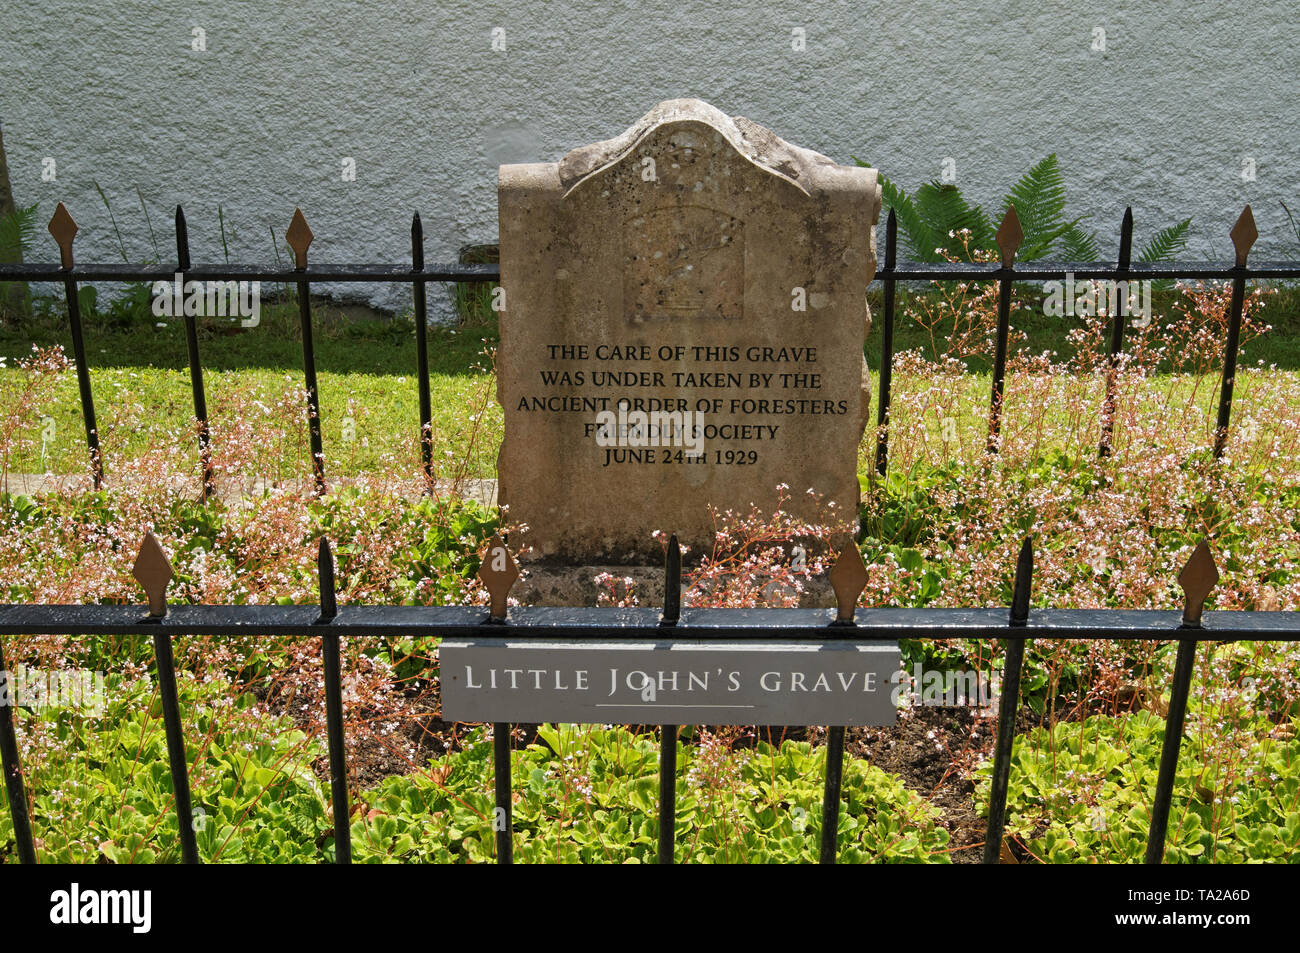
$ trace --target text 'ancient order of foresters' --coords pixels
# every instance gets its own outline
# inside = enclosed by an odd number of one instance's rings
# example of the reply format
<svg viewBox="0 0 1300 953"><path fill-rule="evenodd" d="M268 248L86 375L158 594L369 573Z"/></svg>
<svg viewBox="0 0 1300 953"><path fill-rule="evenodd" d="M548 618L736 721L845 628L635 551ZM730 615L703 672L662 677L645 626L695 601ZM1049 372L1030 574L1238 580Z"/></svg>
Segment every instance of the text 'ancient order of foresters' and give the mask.
<svg viewBox="0 0 1300 953"><path fill-rule="evenodd" d="M505 415L505 436L499 460L499 497L540 554L574 559L633 557L658 550L652 531L676 532L688 544L707 545L712 539L714 510L772 509L780 483L791 488L789 508L811 517L837 513L847 526L858 501L857 451L867 420L869 397L863 342L869 323L864 294L875 268L873 227L881 200L874 170L839 166L822 155L792 146L761 127L692 99L662 103L619 138L570 152L559 163L501 166L499 187L502 285L505 295L498 360L498 393Z"/></svg>

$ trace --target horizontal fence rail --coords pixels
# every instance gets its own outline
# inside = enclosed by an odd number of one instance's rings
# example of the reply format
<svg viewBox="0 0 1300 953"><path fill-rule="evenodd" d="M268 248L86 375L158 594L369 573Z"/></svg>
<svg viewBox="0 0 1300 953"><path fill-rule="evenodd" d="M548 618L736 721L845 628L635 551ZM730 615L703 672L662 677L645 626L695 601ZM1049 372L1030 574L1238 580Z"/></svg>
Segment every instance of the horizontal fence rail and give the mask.
<svg viewBox="0 0 1300 953"><path fill-rule="evenodd" d="M1178 579L1186 597L1183 611L1030 609L1034 550L1026 538L1017 559L1011 608L958 609L858 608L867 578L856 543L847 543L832 573L837 609L682 609L680 551L673 536L669 543L663 608L506 607L506 597L519 571L506 551L507 571L491 570L485 557L479 574L492 598L492 606L338 606L335 599L333 557L328 541L321 539L318 565L321 605L249 606L167 605L166 590L173 573L158 542L147 532L134 571L148 595L149 608L127 605L0 605L0 671L4 666L3 638L25 635L149 634L153 636L183 860L199 862L192 821L187 753L178 706L172 644L176 636L319 636L325 668L325 703L337 863L350 863L351 853L339 639L346 636L428 636L452 640L505 635L547 642L597 639L663 643L726 641L862 645L904 639L1001 640L1005 656L983 862L999 863L1025 644L1035 639L1161 639L1178 641L1159 772L1153 795L1146 862L1161 863L1197 644L1203 641L1268 640L1300 642L1300 612L1201 611L1219 575L1207 543L1199 543ZM0 707L0 751L19 855L25 863L37 859L11 706ZM828 730L820 856L823 864L836 861L845 725L831 725ZM673 862L678 725L661 726L659 862ZM493 732L496 801L501 824L496 833L498 862L512 862L510 724L496 723ZM494 536L487 553L505 544Z"/></svg>
<svg viewBox="0 0 1300 953"><path fill-rule="evenodd" d="M91 282L173 281L179 269L187 280L255 280L285 285L306 278L314 282L351 283L409 283L413 281L466 282L500 281L499 264L432 263L417 269L381 264L313 264L303 271L260 265L206 264L183 269L170 265L101 264L75 265L69 272L54 264L0 263L0 281L35 281L60 284L68 277ZM1173 262L1133 263L1126 269L1095 262L1035 262L1014 268L1015 281L1059 280L1070 274L1082 279L1152 278L1231 279L1240 273L1235 266L1211 263L1183 263ZM898 282L998 280L1003 269L998 263L908 263L892 268L878 267L875 280L891 279ZM1248 280L1300 278L1300 263L1291 261L1255 263L1242 272Z"/></svg>
<svg viewBox="0 0 1300 953"><path fill-rule="evenodd" d="M508 622L546 640L578 640L596 637L640 642L693 637L792 641L934 639L1040 638L1089 640L1150 638L1179 628L1181 617L1175 610L1034 609L1021 632L1007 633L1007 609L858 608L848 634L828 628L834 609L684 609L672 633L663 631L659 609L511 607ZM176 636L319 636L319 606L247 606L170 605L163 627ZM461 639L484 635L484 608L470 606L341 606L329 626L345 636L433 636ZM0 605L0 635L139 635L144 619L139 606L113 605L59 606L55 605ZM1300 628L1300 615L1292 611L1206 611L1204 641L1227 641L1257 639L1286 640Z"/></svg>

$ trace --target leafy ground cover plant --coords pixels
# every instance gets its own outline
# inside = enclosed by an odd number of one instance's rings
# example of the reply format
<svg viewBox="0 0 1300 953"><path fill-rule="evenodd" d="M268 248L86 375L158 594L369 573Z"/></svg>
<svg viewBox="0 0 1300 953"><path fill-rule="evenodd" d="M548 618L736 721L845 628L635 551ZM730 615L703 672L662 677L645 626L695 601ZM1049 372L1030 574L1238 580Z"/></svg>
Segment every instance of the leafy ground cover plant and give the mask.
<svg viewBox="0 0 1300 953"><path fill-rule="evenodd" d="M538 730L539 741L513 754L515 859L529 862L654 863L657 856L658 743L653 735L637 735L622 727L542 725ZM694 745L678 744L678 862L780 863L815 862L819 848L822 763L824 751L796 741L738 749L707 732ZM387 780L368 796L366 818L353 823L353 838L367 859L377 861L488 862L495 858L491 777L491 744L487 729L478 729L461 752L419 773ZM935 824L937 812L893 777L860 761L851 761L844 775L845 807L840 821L841 862L946 862L947 831Z"/></svg>
<svg viewBox="0 0 1300 953"><path fill-rule="evenodd" d="M179 845L157 685L138 668L131 674L109 673L99 707L44 709L22 719L23 751L39 857L45 863L143 863L179 861ZM297 728L288 717L270 715L251 694L242 693L224 679L200 680L182 675L179 686L182 707L191 713L192 762L190 767L197 838L202 858L214 862L323 860L333 853L320 850L317 843L330 826L325 796L311 765L324 751L318 742ZM14 852L12 821L6 805L0 813L0 854Z"/></svg>
<svg viewBox="0 0 1300 953"><path fill-rule="evenodd" d="M109 676L102 710L60 709L22 719L25 762L41 861L71 863L147 863L177 861L177 834L159 703L153 682L143 670L134 677ZM316 769L324 754L321 740L266 701L220 677L204 679L181 678L181 703L190 720L191 774L198 847L205 862L316 863L334 860L333 831L325 784ZM542 725L533 744L514 752L516 858L536 862L654 862L657 848L658 742L621 727ZM699 743L679 745L679 859L692 862L809 862L815 860L820 838L821 750L796 742L734 750L724 739L705 733ZM495 852L490 728L475 728L457 750L383 781L357 797L352 829L355 858L367 862L492 862ZM844 778L845 808L840 824L843 861L946 861L947 831L936 824L937 811L896 779L862 762L849 762ZM15 850L9 813L0 811L0 851L6 856Z"/></svg>
<svg viewBox="0 0 1300 953"><path fill-rule="evenodd" d="M1141 711L1122 718L1098 715L1048 728L1036 728L1016 744L1008 798L1011 836L1024 857L1047 863L1139 863L1143 857L1150 818L1149 794L1158 773L1164 722L1156 713ZM1296 862L1300 855L1300 747L1291 731L1279 734L1273 722L1259 716L1235 728L1232 751L1209 731L1190 728L1180 760L1166 846L1165 862ZM979 797L986 806L989 768L980 770Z"/></svg>

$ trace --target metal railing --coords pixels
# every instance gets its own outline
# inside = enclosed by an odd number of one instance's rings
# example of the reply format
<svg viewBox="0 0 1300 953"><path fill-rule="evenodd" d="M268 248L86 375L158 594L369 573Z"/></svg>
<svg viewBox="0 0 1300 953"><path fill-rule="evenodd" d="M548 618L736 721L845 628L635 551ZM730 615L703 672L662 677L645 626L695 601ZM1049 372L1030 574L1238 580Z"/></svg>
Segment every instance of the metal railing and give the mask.
<svg viewBox="0 0 1300 953"><path fill-rule="evenodd" d="M246 606L167 605L166 588L173 574L157 541L147 533L134 569L148 596L148 608L126 605L0 605L0 671L5 671L4 637L24 635L152 635L183 861L198 863L186 750L171 645L177 636L320 637L325 670L325 701L336 862L350 863L351 848L339 639L344 636L461 639L506 635L547 640L661 641L670 627L674 641L727 641L739 637L757 642L861 645L903 639L998 640L1006 644L983 861L999 863L1025 646L1034 639L1176 639L1178 646L1145 855L1146 863L1161 863L1197 646L1200 641L1268 640L1300 642L1300 612L1201 611L1219 576L1207 543L1200 542L1178 579L1185 595L1184 610L1030 610L1033 563L1031 540L1024 540L1016 565L1011 608L1007 609L855 608L867 581L856 545L849 543L832 573L839 609L682 609L680 551L673 536L667 548L664 609L506 607L506 596L516 575L493 571L485 558L480 573L494 606L337 606L330 542L319 543L320 606ZM0 751L20 859L34 864L36 857L12 707L0 705ZM820 849L821 863L836 862L845 724L828 729ZM661 727L658 861L674 861L678 725ZM510 724L494 724L495 801L502 823L495 834L498 862L512 862ZM505 544L494 537L487 551Z"/></svg>
<svg viewBox="0 0 1300 953"><path fill-rule="evenodd" d="M505 612L504 593L495 592L492 612L474 607L336 606L331 548L320 540L320 606L166 606L165 591L170 574L160 546L147 535L136 572L149 595L150 612L134 606L0 605L0 635L153 634L183 860L197 862L185 748L171 652L175 636L320 636L325 667L327 727L337 862L348 863L351 853L338 638L350 635L463 638L508 632L554 639L658 640L672 626L674 639L703 640L740 636L756 640L863 643L885 640L957 638L1003 640L1006 650L983 861L996 864L1001 846L1025 642L1039 638L1102 639L1177 639L1178 649L1146 850L1147 863L1161 862L1197 642L1243 639L1300 640L1300 614L1292 612L1210 612L1202 619L1202 605L1218 576L1208 547L1202 542L1179 578L1187 598L1183 613L1149 610L1030 610L1033 552L1026 539L1017 562L1011 609L854 609L862 587L848 598L838 591L839 613L799 609L682 609L680 556L674 539L668 547L664 609L518 608ZM252 280L293 283L298 289L314 480L320 493L326 490L309 293L311 281L411 283L414 292L423 466L431 485L433 473L426 331L425 287L429 281L490 282L500 278L497 265L425 264L420 216L412 218L412 265L308 265L307 250L313 237L299 209L286 235L297 257L293 270L259 266L191 265L183 210L176 212L177 266L75 265L71 249L76 226L61 203L49 228L61 248L61 264L0 264L0 280L61 281L65 288L87 442L96 488L104 477L77 294L79 282L190 280ZM1228 278L1234 281L1214 450L1221 455L1229 422L1246 280L1300 277L1298 261L1247 266L1247 256L1257 234L1249 206L1231 231L1237 259L1232 266L1131 263L1132 214L1126 211L1115 265L1040 263L1014 268L1021 231L1012 208L998 233L1001 263L897 265L897 222L892 210L886 223L885 262L876 275L884 290L876 471L886 473L896 284L905 281L992 280L999 282L998 324L989 423L989 451L997 451L1013 282L1064 278L1068 272L1085 279ZM35 849L11 707L0 706L0 748L20 858L34 863ZM820 857L825 864L836 860L845 726L829 726ZM660 765L659 861L673 861L678 726L662 726ZM509 724L494 727L495 797L506 823L497 833L498 861L512 860ZM205 399L196 324L187 314L185 324L205 497L213 491ZM1099 454L1109 454L1115 381L1126 328L1123 301L1112 319L1108 386ZM6 669L0 638L0 672Z"/></svg>
<svg viewBox="0 0 1300 953"><path fill-rule="evenodd" d="M498 264L425 264L423 230L418 213L412 215L410 267L387 264L309 265L307 252L314 236L298 208L285 235L296 256L294 269L256 265L192 265L185 216L179 205L175 213L176 265L74 264L73 243L78 227L61 202L48 226L60 249L61 264L0 264L0 281L56 282L64 285L83 418L94 486L101 487L104 473L78 295L79 282L173 281L178 273L184 281L262 281L295 285L299 306L312 471L318 492L327 491L309 288L312 282L403 283L412 285L417 349L415 377L419 395L421 458L427 486L433 487L431 404L428 379L426 286L430 282L499 282ZM1091 262L1032 262L1017 268L1014 261L1024 235L1013 205L996 233L1001 262L897 264L897 218L892 208L887 217L884 262L874 276L883 289L883 315L877 407L876 473L886 474L898 282L959 281L996 281L1000 289L988 429L988 451L997 453L1009 336L1012 289L1016 282L1059 280L1068 277L1122 282L1151 279L1232 279L1214 449L1216 457L1223 454L1230 420L1246 281L1300 278L1300 261L1268 262L1251 266L1246 263L1258 233L1249 204L1229 232L1235 251L1235 264L1160 262L1131 262L1133 215L1127 208L1120 229L1118 256L1114 264ZM205 500L214 490L206 401L195 316L183 315ZM1122 296L1110 322L1109 366L1098 455L1110 455L1117 382L1127 323L1127 302Z"/></svg>

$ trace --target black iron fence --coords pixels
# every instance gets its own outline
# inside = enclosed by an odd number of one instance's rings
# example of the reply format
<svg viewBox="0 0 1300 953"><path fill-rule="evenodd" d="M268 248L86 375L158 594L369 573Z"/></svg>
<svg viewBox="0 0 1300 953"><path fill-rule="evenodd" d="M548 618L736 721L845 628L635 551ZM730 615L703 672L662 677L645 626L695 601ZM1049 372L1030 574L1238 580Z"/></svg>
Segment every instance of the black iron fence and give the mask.
<svg viewBox="0 0 1300 953"><path fill-rule="evenodd" d="M99 489L104 473L78 295L80 282L166 281L252 281L295 285L299 306L312 471L318 492L326 491L325 463L313 341L310 290L311 282L406 283L413 288L416 337L416 384L419 394L421 455L426 482L433 487L432 422L427 359L427 283L500 281L497 264L425 263L422 225L417 212L411 221L411 266L379 264L308 265L308 249L314 237L300 209L284 234L295 253L294 269L256 265L192 265L184 212L178 205L175 217L176 265L75 264L73 243L78 227L61 202L48 227L60 248L61 264L0 264L0 279L62 283L64 287L86 439L94 485ZM1011 206L996 235L1002 259L999 263L897 264L897 220L892 208L887 219L884 261L875 274L884 296L877 410L876 472L884 476L888 463L888 428L892 389L896 287L899 282L958 281L996 281L999 286L998 316L988 423L988 450L997 453L1005 379L1013 285L1018 282L1078 279L1126 283L1162 279L1232 280L1214 447L1216 457L1223 454L1230 421L1246 281L1300 278L1300 260L1247 265L1248 256L1258 234L1249 205L1229 232L1235 252L1235 263L1131 262L1133 218L1130 208L1122 219L1116 263L1033 262L1017 268L1014 261L1023 236L1016 212ZM184 315L204 499L214 491L206 399L195 316ZM1103 457L1111 453L1117 377L1129 315L1127 297L1120 296L1111 318L1109 349L1110 368L1101 414L1102 428L1098 451Z"/></svg>
<svg viewBox="0 0 1300 953"><path fill-rule="evenodd" d="M833 572L839 609L682 609L680 553L674 536L668 546L664 609L504 607L513 575L492 572L485 557L480 574L493 597L494 607L336 606L331 545L322 538L318 558L320 606L167 606L165 592L172 573L158 543L148 534L136 563L136 575L147 592L149 605L0 605L0 672L5 670L3 637L22 635L152 635L183 861L198 863L188 772L189 758L181 722L172 650L176 636L275 636L320 637L325 671L325 698L336 861L350 863L351 849L339 640L343 636L434 637L451 640L507 635L555 640L662 641L668 628L674 641L724 642L739 637L757 642L861 645L903 639L1001 640L1005 653L983 862L999 862L1025 646L1033 639L1176 639L1178 644L1157 782L1152 798L1145 862L1161 863L1197 646L1200 641L1271 640L1300 642L1300 612L1201 611L1219 575L1207 544L1200 543L1178 579L1186 595L1183 613L1152 610L1030 610L1034 550L1025 539L1015 569L1012 606L1008 609L854 609L867 581L856 546L850 542ZM34 864L36 856L12 707L0 705L0 751L20 859ZM821 863L836 862L845 725L828 727L820 848ZM661 727L658 860L671 864L675 845L678 725ZM499 819L496 841L498 862L512 862L510 724L494 724L495 796ZM503 542L493 538L487 556Z"/></svg>
<svg viewBox="0 0 1300 953"><path fill-rule="evenodd" d="M1023 237L1014 206L1010 207L996 235L1002 261L997 264L947 263L897 267L897 220L891 209L886 226L885 263L876 273L884 289L884 320L878 406L877 474L886 474L888 454L888 415L891 394L896 282L910 280L996 280L999 285L998 316L988 430L988 450L997 452L1005 377L1012 287L1016 281L1062 280L1070 275L1080 279L1127 283L1137 280L1176 279L1231 279L1233 284L1228 319L1214 447L1215 457L1221 457L1226 443L1239 348L1245 285L1248 280L1300 278L1300 261L1273 262L1247 266L1248 253L1259 235L1248 204L1229 233L1235 252L1235 264L1135 263L1131 261L1133 218L1131 208L1126 209L1120 232L1118 256L1116 264L1035 262L1017 269L1014 258ZM1100 456L1110 455L1117 379L1128 318L1127 296L1120 296L1111 319L1109 350L1110 366L1101 416L1102 432L1098 450Z"/></svg>
<svg viewBox="0 0 1300 953"><path fill-rule="evenodd" d="M1012 606L1008 609L854 609L866 582L852 575L856 545L844 550L849 576L836 586L839 609L682 609L680 557L674 538L668 546L665 606L659 609L504 608L508 583L483 570L495 607L336 606L330 545L321 539L319 556L320 606L214 606L165 604L170 571L159 545L148 535L136 571L149 596L149 606L0 605L0 636L153 634L183 860L198 862L172 648L176 636L318 636L322 642L336 860L347 864L351 857L339 650L341 636L469 638L509 633L553 639L659 640L670 627L674 640L723 640L738 637L759 641L863 644L882 640L962 638L1006 643L984 860L999 861L1025 643L1033 639L1172 639L1178 642L1159 771L1153 797L1145 861L1161 862L1197 642L1254 639L1300 641L1300 614L1292 612L1201 611L1218 575L1208 547L1202 542L1178 579L1186 596L1184 610L1029 610L1034 551L1026 539L1016 565ZM71 248L76 226L61 204L49 227L60 247L62 264L0 264L0 280L57 281L64 283L87 440L96 487L104 478L77 295L79 282L196 280L285 282L298 287L313 471L319 491L326 489L311 326L310 282L402 282L414 287L423 464L431 483L431 419L426 346L426 286L430 281L477 282L500 280L496 265L425 264L419 216L412 221L412 265L313 265L306 260L312 236L299 210L286 235L296 254L296 268L191 265L183 211L176 214L177 266L75 265ZM1125 214L1117 263L1038 263L1015 268L1020 228L1011 209L997 236L1003 260L997 264L897 265L894 213L887 220L884 263L877 273L884 295L876 470L886 471L896 285L900 281L993 280L999 283L999 312L989 423L989 450L997 451L1013 282L1076 278L1122 281L1162 278L1231 279L1233 283L1215 445L1221 455L1229 423L1246 280L1300 278L1300 262L1246 265L1257 232L1248 206L1231 232L1236 254L1234 265L1142 264L1129 262L1133 216ZM37 858L11 706L0 706L0 751L20 858L27 863ZM836 859L845 727L829 726L821 832L821 861ZM659 860L673 861L678 725L661 728ZM494 725L495 797L505 824L497 833L497 860L511 862L510 725ZM202 372L194 317L184 317L206 497L213 490ZM1118 368L1126 328L1123 298L1111 321L1111 369ZM1109 377L1099 454L1109 453L1115 376ZM0 672L6 665L0 639Z"/></svg>

